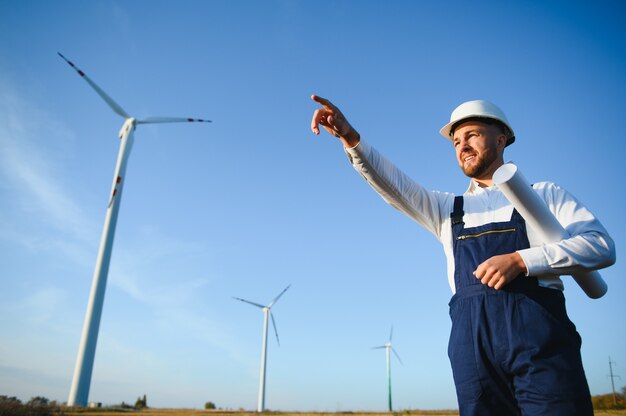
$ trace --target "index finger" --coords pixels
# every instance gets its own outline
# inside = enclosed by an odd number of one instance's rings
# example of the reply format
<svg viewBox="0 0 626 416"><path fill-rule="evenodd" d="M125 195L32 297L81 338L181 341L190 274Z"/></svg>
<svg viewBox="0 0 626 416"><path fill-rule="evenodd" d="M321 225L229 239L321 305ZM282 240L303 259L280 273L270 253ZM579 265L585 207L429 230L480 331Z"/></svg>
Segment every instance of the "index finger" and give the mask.
<svg viewBox="0 0 626 416"><path fill-rule="evenodd" d="M330 108L335 108L333 104L328 100L322 97L316 95L312 95L311 98L313 100L325 107Z"/></svg>

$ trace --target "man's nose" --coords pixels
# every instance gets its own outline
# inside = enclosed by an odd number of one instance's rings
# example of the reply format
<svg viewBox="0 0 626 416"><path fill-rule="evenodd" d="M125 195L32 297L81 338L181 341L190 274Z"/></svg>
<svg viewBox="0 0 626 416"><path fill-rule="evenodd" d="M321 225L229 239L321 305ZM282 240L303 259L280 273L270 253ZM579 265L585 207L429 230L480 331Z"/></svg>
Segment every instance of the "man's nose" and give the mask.
<svg viewBox="0 0 626 416"><path fill-rule="evenodd" d="M470 147L467 141L463 139L460 139L458 143L458 147L461 151L469 149Z"/></svg>

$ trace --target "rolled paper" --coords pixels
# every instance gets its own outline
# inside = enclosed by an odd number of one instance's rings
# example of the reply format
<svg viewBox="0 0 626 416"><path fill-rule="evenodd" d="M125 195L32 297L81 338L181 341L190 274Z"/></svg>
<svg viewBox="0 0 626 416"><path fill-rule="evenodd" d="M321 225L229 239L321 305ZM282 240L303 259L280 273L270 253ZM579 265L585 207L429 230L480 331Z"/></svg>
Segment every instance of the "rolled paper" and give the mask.
<svg viewBox="0 0 626 416"><path fill-rule="evenodd" d="M529 226L536 232L543 244L559 241L570 237L569 233L562 226L551 212L546 204L532 188L515 165L511 163L506 163L494 172L493 181L524 219ZM602 297L607 291L607 284L596 270L571 274L575 281L589 297L594 299Z"/></svg>

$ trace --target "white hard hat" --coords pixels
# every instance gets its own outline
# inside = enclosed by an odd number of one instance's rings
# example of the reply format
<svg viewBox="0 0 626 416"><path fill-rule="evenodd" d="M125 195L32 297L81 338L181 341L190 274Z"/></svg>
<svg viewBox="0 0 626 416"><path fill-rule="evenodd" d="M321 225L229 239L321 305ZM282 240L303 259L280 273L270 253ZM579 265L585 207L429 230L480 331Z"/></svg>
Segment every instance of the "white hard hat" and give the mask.
<svg viewBox="0 0 626 416"><path fill-rule="evenodd" d="M507 137L507 141L506 146L512 144L515 140L514 132L502 110L493 103L483 100L475 100L466 102L455 108L450 117L450 122L440 130L440 134L447 139L452 140L452 136L456 127L462 122L472 120L481 121L481 119L491 119L500 122L504 127L505 133Z"/></svg>

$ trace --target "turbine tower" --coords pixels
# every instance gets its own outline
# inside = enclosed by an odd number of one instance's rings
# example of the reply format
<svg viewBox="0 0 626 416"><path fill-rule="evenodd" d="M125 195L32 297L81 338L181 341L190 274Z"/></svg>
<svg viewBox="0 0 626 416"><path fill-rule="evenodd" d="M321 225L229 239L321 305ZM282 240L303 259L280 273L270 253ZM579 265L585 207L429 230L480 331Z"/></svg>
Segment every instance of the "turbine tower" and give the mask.
<svg viewBox="0 0 626 416"><path fill-rule="evenodd" d="M109 106L116 113L125 119L119 134L121 141L109 200L90 293L73 379L68 400L68 406L86 406L88 398L98 334L114 237L117 219L120 205L128 158L133 144L135 127L140 124L183 122L212 122L208 120L172 117L151 117L140 119L133 118L118 104L78 68L60 53L58 53L95 91Z"/></svg>
<svg viewBox="0 0 626 416"><path fill-rule="evenodd" d="M389 412L393 412L392 403L392 399L391 376L391 361L390 352L392 351L400 363L403 364L402 361L394 348L393 348L391 343L393 334L393 327L392 325L388 341L385 345L371 348L374 349L386 349L386 368L387 372L388 402L388 406Z"/></svg>
<svg viewBox="0 0 626 416"><path fill-rule="evenodd" d="M257 412L263 412L265 409L265 392L266 370L267 346L268 322L270 316L277 340L278 345L280 345L278 335L274 318L271 312L272 307L284 293L288 290L291 285L289 285L266 306L240 298L232 297L235 299L252 305L262 309L264 316L262 351L261 359L260 382L258 401Z"/></svg>

